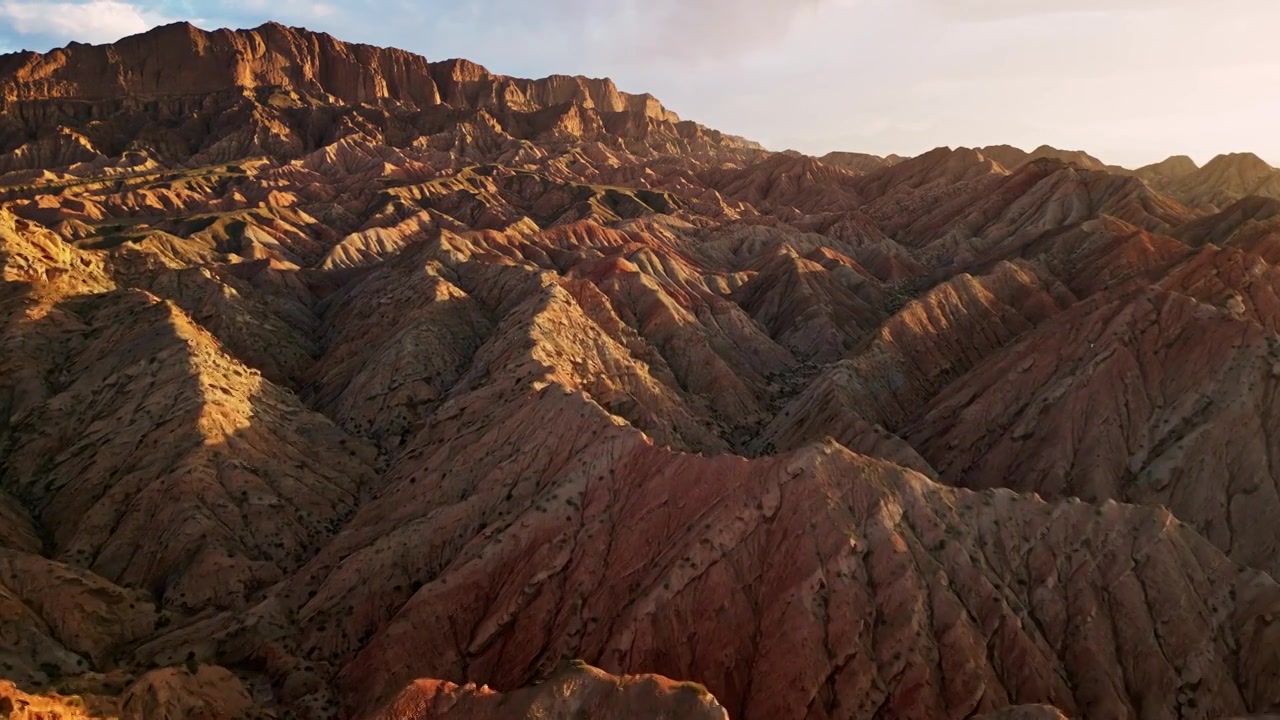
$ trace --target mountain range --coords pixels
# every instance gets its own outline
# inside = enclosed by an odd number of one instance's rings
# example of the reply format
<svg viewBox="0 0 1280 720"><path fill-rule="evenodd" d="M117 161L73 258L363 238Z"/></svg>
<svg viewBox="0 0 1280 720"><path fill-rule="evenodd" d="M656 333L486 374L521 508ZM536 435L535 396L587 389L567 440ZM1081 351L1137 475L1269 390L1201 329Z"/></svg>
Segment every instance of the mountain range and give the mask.
<svg viewBox="0 0 1280 720"><path fill-rule="evenodd" d="M778 152L678 117L656 99L584 77L508 78L464 60L435 61L279 25L210 32L179 23L106 45L0 56L0 638L0 708L16 718L354 718L368 720L511 718L1229 718L1280 712L1280 314L1280 172L1252 154L1223 155L1200 167L1184 156L1132 171L1057 148L939 148L916 157Z"/></svg>

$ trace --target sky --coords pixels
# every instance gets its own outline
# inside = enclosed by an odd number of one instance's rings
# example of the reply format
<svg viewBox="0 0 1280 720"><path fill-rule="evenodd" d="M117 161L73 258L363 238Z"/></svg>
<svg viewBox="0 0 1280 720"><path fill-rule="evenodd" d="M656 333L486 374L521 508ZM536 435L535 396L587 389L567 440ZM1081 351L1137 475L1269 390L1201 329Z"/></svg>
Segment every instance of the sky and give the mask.
<svg viewBox="0 0 1280 720"><path fill-rule="evenodd" d="M915 155L938 146L979 146L1005 143L1031 149L1042 144L1087 151L1107 162L1134 167L1184 153L1203 163L1220 153L1249 151L1280 165L1280 0L611 0L14 0L0 0L0 52L52 49L71 41L107 43L167 22L186 20L204 28L253 27L270 20L331 33L339 39L405 48L437 60L464 56L502 74L535 77L556 73L612 77L624 91L652 93L684 118L762 142L768 147L820 154L834 150Z"/></svg>

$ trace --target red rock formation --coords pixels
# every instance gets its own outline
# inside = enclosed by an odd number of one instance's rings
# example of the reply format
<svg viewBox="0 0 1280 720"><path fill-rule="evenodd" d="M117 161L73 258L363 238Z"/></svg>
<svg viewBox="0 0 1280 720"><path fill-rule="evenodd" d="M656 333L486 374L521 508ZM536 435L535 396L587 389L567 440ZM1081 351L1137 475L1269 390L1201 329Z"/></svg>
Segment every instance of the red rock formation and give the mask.
<svg viewBox="0 0 1280 720"><path fill-rule="evenodd" d="M1009 486L1050 496L1072 495L1095 501L1109 498L1168 507L1242 562L1274 572L1275 534L1257 531L1261 519L1276 512L1276 480L1265 460L1273 451L1273 391L1280 362L1275 338L1277 273L1265 268L1255 290L1248 270L1233 271L1224 263L1207 269L1216 282L1210 284L1199 270L1185 270L1169 279L1169 288L1153 289L1128 298L1099 297L1082 305L956 382L934 402L923 420L906 434L945 478L973 487ZM1217 264L1212 257L1192 261Z"/></svg>
<svg viewBox="0 0 1280 720"><path fill-rule="evenodd" d="M709 172L705 183L724 195L763 209L787 208L792 211L809 212L824 210L855 209L863 204L852 182L858 174L838 165L828 165L807 156L781 153L773 155L755 164L739 169Z"/></svg>
<svg viewBox="0 0 1280 720"><path fill-rule="evenodd" d="M202 666L195 670L179 669L164 669L150 672L128 687L121 696L83 693L54 692L37 695L24 692L12 683L0 681L0 712L13 720L228 720L239 718L270 717L255 708L252 700L238 679L223 667Z"/></svg>
<svg viewBox="0 0 1280 720"><path fill-rule="evenodd" d="M367 720L461 720L503 717L527 719L566 720L583 717L634 718L671 718L675 720L727 720L726 712L704 687L691 683L678 683L656 676L616 677L582 664L571 665L537 686L505 694L474 685L460 686L439 680L418 680L404 690L384 708L370 716Z"/></svg>
<svg viewBox="0 0 1280 720"><path fill-rule="evenodd" d="M0 93L8 103L54 100L100 102L199 96L274 88L355 104L385 99L422 107L444 104L458 108L529 112L567 104L609 112L634 112L675 123L679 120L649 95L624 95L609 81L555 75L540 81L524 81L493 75L480 66L461 59L433 63L405 51L341 42L326 34L269 23L253 30L206 32L187 23L176 23L122 40L110 46L73 45L43 55L34 53L10 55L1 69Z"/></svg>
<svg viewBox="0 0 1280 720"><path fill-rule="evenodd" d="M83 698L79 696L35 695L24 692L11 682L0 680L0 713L13 720L93 720L104 717L85 707Z"/></svg>
<svg viewBox="0 0 1280 720"><path fill-rule="evenodd" d="M760 146L683 121L651 96L622 93L610 80L563 76L526 80L496 75L465 59L433 62L405 51L344 43L328 35L269 23L253 30L207 32L183 22L130 37L109 46L73 45L44 54L24 53L3 56L0 65L0 171L72 165L129 149L188 166L233 161L262 154L293 157L357 133L397 146L410 145L422 127L436 126L431 144L458 157L480 150L491 160L519 149L515 137L553 144L589 138L631 151L684 153L757 152Z"/></svg>
<svg viewBox="0 0 1280 720"><path fill-rule="evenodd" d="M1228 717L1280 710L1280 588L1274 581L1280 487L1267 459L1280 450L1280 207L1268 197L1272 171L1248 157L1224 158L1198 171L1174 160L1130 174L1077 151L942 148L915 158L777 153L674 117L655 100L584 78L507 79L462 60L439 62L271 24L248 32L166 27L112 45L0 57L0 610L0 678L0 708L73 717L528 718Z"/></svg>
<svg viewBox="0 0 1280 720"><path fill-rule="evenodd" d="M221 720L225 718L252 717L255 713L253 700L240 680L225 668L203 665L192 670L190 666L181 669L169 668L153 671L144 675L121 695L121 720L143 720L171 718L188 718L194 720Z"/></svg>
<svg viewBox="0 0 1280 720"><path fill-rule="evenodd" d="M981 179L991 175L1004 175L1009 171L996 162L985 157L979 152L966 148L953 149L941 147L919 156L867 174L858 180L854 187L868 200L880 200L883 205L888 197L922 193L926 191L952 187L964 181Z"/></svg>
<svg viewBox="0 0 1280 720"><path fill-rule="evenodd" d="M1191 245L1199 247L1208 244L1235 247L1257 255L1274 264L1280 264L1280 199L1265 198L1253 196L1240 200L1218 213L1207 216L1180 228L1176 234L1178 238Z"/></svg>
<svg viewBox="0 0 1280 720"><path fill-rule="evenodd" d="M487 527L460 545L458 557L423 548L440 568L344 670L338 681L361 708L408 675L487 677L501 688L525 683L533 669L566 656L592 657L607 667L645 666L703 681L735 717L804 717L844 711L855 717L973 712L1013 702L1045 702L1087 714L1117 712L1138 699L1126 692L1116 662L1098 662L1098 652L1151 657L1169 619L1146 602L1184 602L1184 596L1143 589L1163 572L1206 572L1174 561L1184 553L1162 543L1193 542L1212 555L1216 552L1189 532L1165 534L1172 516L1115 507L1101 514L1084 504L1054 508L1024 498L956 495L919 477L829 446L756 464L672 456L630 438L595 436L552 475L515 481L515 506L490 495L470 501L482 508L498 500ZM1230 679L1235 660L1216 661L1203 643L1223 632L1242 632L1259 655L1240 659L1240 667L1266 668L1265 621L1249 612L1239 631L1204 623L1172 657L1206 657L1204 701L1213 696L1219 712L1268 703L1269 680L1237 687ZM387 514L370 508L353 535L395 537L394 526L435 528L430 537L457 537L449 512ZM361 606L343 611L352 594L339 588L350 571L335 567L312 606L335 607L315 619L335 637L354 630L342 617L371 617ZM1179 666L1149 665L1153 685L1138 694L1147 702L1173 709L1185 687ZM419 478L437 494L449 495L449 487L502 487L467 473ZM539 416L568 418L574 403L545 398ZM1177 613L1179 628L1197 627L1193 602ZM1081 622L1083 633L1041 632L1038 627L1071 627ZM1094 616L1091 607L1126 608L1117 615ZM386 500L405 505L407 485ZM377 562L371 548L358 553L363 562ZM1144 570L1131 576L1135 552ZM326 648L322 634L305 641ZM697 640L685 643L692 622ZM693 620L710 611L716 620Z"/></svg>

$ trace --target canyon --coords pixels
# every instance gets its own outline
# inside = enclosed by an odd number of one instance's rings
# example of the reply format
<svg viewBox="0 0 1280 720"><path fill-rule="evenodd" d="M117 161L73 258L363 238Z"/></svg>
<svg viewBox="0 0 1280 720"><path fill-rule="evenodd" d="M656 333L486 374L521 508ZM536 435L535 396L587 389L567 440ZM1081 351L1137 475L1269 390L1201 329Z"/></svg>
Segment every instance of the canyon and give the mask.
<svg viewBox="0 0 1280 720"><path fill-rule="evenodd" d="M931 718L1224 718L1280 714L1280 172L1252 154L1223 155L1200 167L1184 156L1133 171L1057 148L939 148L916 157L779 152L679 117L654 98L584 77L508 78L464 60L435 61L281 25L209 32L180 23L104 45L0 56L0 696L11 718L350 718L360 720L621 717L701 720Z"/></svg>

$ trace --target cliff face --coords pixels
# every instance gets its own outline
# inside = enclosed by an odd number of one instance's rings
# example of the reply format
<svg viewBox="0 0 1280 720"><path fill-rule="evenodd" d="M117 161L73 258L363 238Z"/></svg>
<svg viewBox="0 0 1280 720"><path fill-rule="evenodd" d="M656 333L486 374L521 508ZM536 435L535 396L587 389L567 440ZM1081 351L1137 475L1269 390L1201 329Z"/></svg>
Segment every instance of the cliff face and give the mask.
<svg viewBox="0 0 1280 720"><path fill-rule="evenodd" d="M280 87L355 103L387 98L428 105L440 103L440 96L426 60L402 51L347 45L325 35L306 33L270 23L252 31L205 31L184 23L163 27L104 46L73 45L45 54L28 54L9 59L4 68L3 95L7 101L57 99L99 101L210 94L263 87Z"/></svg>
<svg viewBox="0 0 1280 720"><path fill-rule="evenodd" d="M270 23L255 29L206 31L180 22L102 46L76 44L44 54L26 53L0 57L0 94L6 102L29 100L136 101L175 96L197 96L272 87L355 105L390 100L424 108L445 103L455 108L531 112L570 102L602 112L629 112L672 123L680 120L651 96L622 94L610 80L555 75L541 80L522 80L493 74L480 66L461 59L435 62L402 50L341 42L329 35Z"/></svg>
<svg viewBox="0 0 1280 720"><path fill-rule="evenodd" d="M0 57L0 172L64 166L135 151L168 165L228 161L259 155L294 157L352 135L363 135L385 145L404 146L426 134L465 135L441 142L453 165L476 161L475 135L489 135L484 150L506 149L511 153L538 152L519 143L524 140L545 144L594 141L637 155L676 153L719 163L722 153L759 153L759 145L684 121L651 96L621 93L611 80L558 75L536 80L503 77L465 60L432 61L405 51L341 42L328 35L271 23L252 30L205 31L185 23L163 27L104 46L73 45L44 54L20 53Z"/></svg>

